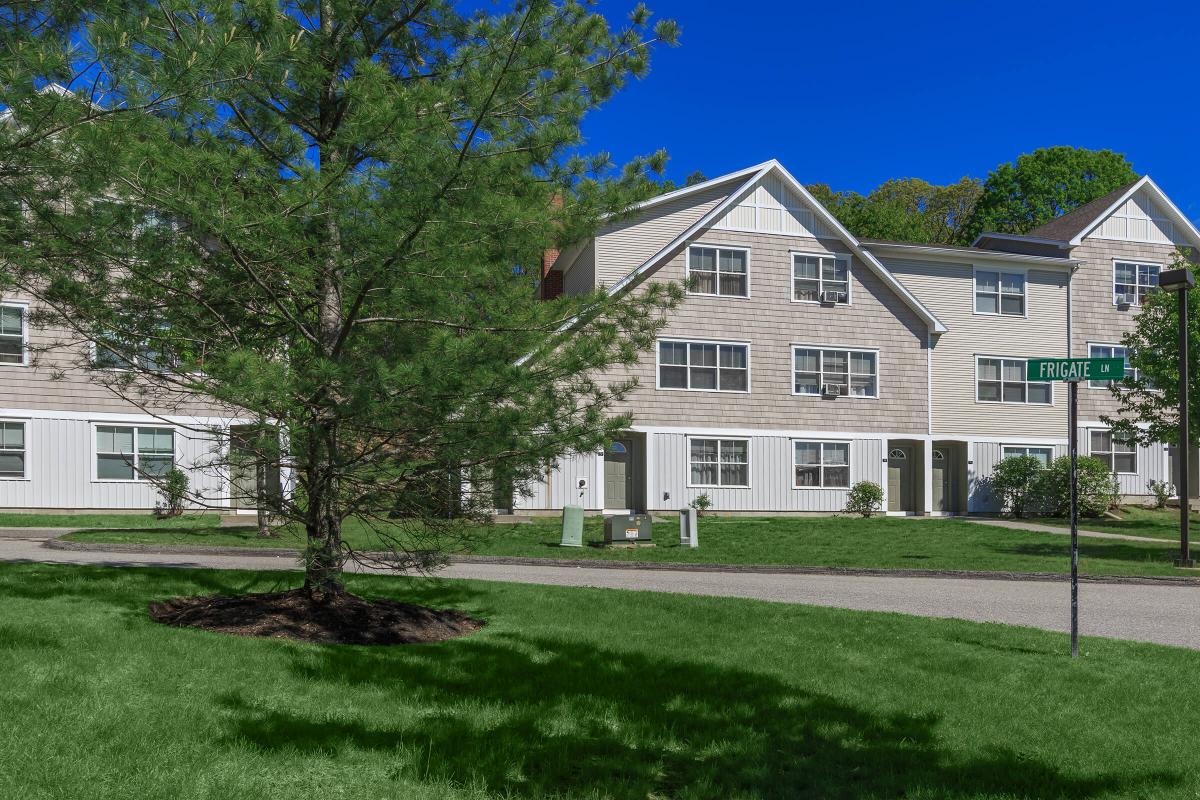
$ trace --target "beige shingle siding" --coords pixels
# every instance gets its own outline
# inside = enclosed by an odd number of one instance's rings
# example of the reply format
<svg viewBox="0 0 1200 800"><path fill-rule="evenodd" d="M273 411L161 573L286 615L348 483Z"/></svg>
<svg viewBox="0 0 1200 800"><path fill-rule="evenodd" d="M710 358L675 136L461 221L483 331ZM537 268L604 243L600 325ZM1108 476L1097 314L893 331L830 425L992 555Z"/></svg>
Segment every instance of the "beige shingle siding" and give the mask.
<svg viewBox="0 0 1200 800"><path fill-rule="evenodd" d="M690 296L671 314L662 338L750 342L750 393L656 390L656 353L646 353L634 368L613 372L610 377L635 376L640 383L621 408L635 414L635 424L665 426L692 425L698 426L925 433L927 426L926 355L926 326L871 270L855 258L851 267L851 305L830 307L791 302L791 250L815 253L846 253L841 242L777 235L709 230L696 240L703 243L749 246L750 298ZM840 397L836 399L793 395L792 344L832 345L879 349L880 399ZM686 249L664 265L652 280L684 281Z"/></svg>
<svg viewBox="0 0 1200 800"><path fill-rule="evenodd" d="M694 194L654 205L629 218L603 227L596 237L595 251L597 267L597 279L600 285L611 286L626 276L663 248L725 199L739 184L735 182L728 182Z"/></svg>
<svg viewBox="0 0 1200 800"><path fill-rule="evenodd" d="M1072 356L1087 357L1090 343L1120 344L1125 334L1134 330L1138 306L1121 311L1114 303L1113 260L1159 264L1168 269L1176 251L1173 245L1115 241L1090 236L1071 252L1071 257L1085 262L1076 272L1072 281L1073 324L1072 329ZM1091 388L1084 384L1080 388L1080 420L1098 421L1102 415L1117 415L1118 403L1107 388Z"/></svg>
<svg viewBox="0 0 1200 800"><path fill-rule="evenodd" d="M957 434L989 436L1021 435L1039 437L1065 437L1067 426L1066 393L1059 384L1054 389L1054 406L984 403L976 401L976 356L1040 357L1061 357L1067 354L1067 269L1028 269L1026 283L1027 317L1016 317L974 314L974 275L971 263L961 262L887 258L884 263L950 329L937 339L932 353L932 409L934 434ZM1025 271L1021 266L991 266L981 262L982 268Z"/></svg>
<svg viewBox="0 0 1200 800"><path fill-rule="evenodd" d="M119 397L93 378L91 371L82 366L90 351L86 344L79 344L71 332L34 328L31 324L28 328L28 340L34 348L60 343L66 344L49 352L29 353L29 365L0 364L0 409L33 409L96 413L146 413L141 407ZM149 409L155 413L206 416L227 416L230 409L211 402L193 401L165 407L160 405ZM27 297L7 293L0 301L29 301Z"/></svg>

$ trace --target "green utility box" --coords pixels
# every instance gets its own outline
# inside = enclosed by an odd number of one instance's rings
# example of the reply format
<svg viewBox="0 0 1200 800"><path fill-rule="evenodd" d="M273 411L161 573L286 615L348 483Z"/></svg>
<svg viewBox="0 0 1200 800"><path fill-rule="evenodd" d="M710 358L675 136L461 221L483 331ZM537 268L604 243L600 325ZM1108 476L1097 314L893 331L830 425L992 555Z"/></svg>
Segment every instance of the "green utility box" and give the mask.
<svg viewBox="0 0 1200 800"><path fill-rule="evenodd" d="M652 525L650 516L645 514L612 515L605 518L605 544L612 546L649 546L653 545L652 536Z"/></svg>
<svg viewBox="0 0 1200 800"><path fill-rule="evenodd" d="M582 535L584 508L577 506L565 506L563 510L561 547L582 547Z"/></svg>

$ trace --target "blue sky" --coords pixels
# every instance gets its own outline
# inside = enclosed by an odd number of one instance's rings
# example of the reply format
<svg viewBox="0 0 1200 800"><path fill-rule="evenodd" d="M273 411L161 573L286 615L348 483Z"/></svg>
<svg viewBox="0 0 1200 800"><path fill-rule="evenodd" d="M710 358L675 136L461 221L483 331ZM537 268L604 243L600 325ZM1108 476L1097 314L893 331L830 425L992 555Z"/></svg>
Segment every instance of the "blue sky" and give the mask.
<svg viewBox="0 0 1200 800"><path fill-rule="evenodd" d="M1062 144L1124 152L1139 173L1149 173L1191 219L1200 219L1200 156L1195 145L1200 128L1196 90L1198 69L1194 40L1200 24L1200 5L1192 2L977 2L787 2L768 0L740 3L675 0L646 0L656 16L676 18L682 29L681 46L656 50L648 77L632 84L585 121L586 151L610 151L618 162L665 147L671 155L668 176L679 181L697 169L710 177L776 157L801 181L864 192L890 177L919 177L935 183L951 182L966 174L983 178L998 164L1039 147ZM598 9L616 21L633 2L601 0Z"/></svg>

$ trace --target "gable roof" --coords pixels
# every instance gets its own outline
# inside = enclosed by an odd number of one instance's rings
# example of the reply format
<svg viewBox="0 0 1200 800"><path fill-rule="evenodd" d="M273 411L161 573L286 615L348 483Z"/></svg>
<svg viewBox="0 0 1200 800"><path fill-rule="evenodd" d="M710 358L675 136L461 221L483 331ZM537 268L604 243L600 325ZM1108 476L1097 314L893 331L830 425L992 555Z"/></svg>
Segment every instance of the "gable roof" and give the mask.
<svg viewBox="0 0 1200 800"><path fill-rule="evenodd" d="M745 178L727 197L625 277L608 288L609 295L620 292L637 282L641 276L656 269L672 257L685 245L702 231L712 226L754 190L761 181L769 175L776 175L809 206L820 220L831 228L853 253L893 291L912 310L925 322L931 333L944 333L947 327L923 304L801 184L776 160L772 160L649 200L638 207L645 207L667 199L677 199L735 179Z"/></svg>
<svg viewBox="0 0 1200 800"><path fill-rule="evenodd" d="M1111 206L1119 205L1118 200L1126 195L1132 187L1141 183L1141 178L1114 190L1028 231L1025 235L1029 237L1068 242L1088 228Z"/></svg>
<svg viewBox="0 0 1200 800"><path fill-rule="evenodd" d="M1019 236L985 232L980 234L973 244L991 237L1058 243L1063 246L1070 247L1078 246L1086 236L1139 191L1146 190L1165 211L1175 225L1193 245L1200 246L1200 233L1190 219L1184 215L1150 177L1146 175L1124 186L1114 190Z"/></svg>

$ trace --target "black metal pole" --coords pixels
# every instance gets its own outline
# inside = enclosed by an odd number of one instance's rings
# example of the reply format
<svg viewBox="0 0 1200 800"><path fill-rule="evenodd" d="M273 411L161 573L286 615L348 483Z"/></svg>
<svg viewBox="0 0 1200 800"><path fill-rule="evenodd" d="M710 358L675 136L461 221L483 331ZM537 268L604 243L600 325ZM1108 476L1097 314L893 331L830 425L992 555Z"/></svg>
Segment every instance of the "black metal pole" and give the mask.
<svg viewBox="0 0 1200 800"><path fill-rule="evenodd" d="M1069 440L1070 462L1070 525L1071 547L1071 652L1072 658L1078 657L1078 434L1077 419L1078 415L1077 400L1078 380L1069 382Z"/></svg>
<svg viewBox="0 0 1200 800"><path fill-rule="evenodd" d="M1179 312L1179 406L1179 441L1178 446L1179 482L1178 493L1180 501L1180 557L1178 565L1182 567L1191 567L1189 532L1190 500L1189 495L1190 490L1189 475L1190 451L1188 393L1189 386L1188 365L1188 291L1186 288L1178 292Z"/></svg>

